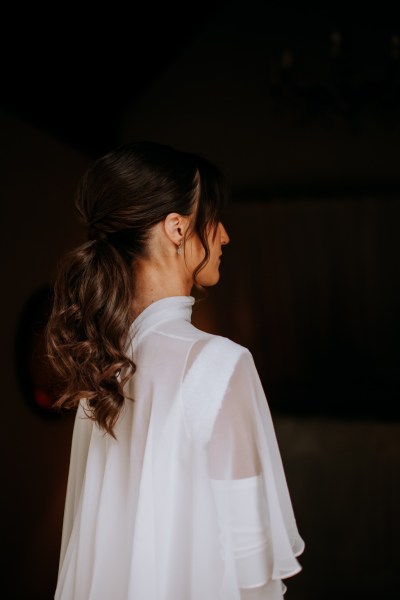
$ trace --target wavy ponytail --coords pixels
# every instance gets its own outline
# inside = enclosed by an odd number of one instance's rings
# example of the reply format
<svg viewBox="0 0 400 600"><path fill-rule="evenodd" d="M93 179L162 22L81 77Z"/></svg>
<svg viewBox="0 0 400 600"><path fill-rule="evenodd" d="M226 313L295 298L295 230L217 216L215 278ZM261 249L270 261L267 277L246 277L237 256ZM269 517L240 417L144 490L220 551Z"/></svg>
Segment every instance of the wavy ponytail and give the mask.
<svg viewBox="0 0 400 600"><path fill-rule="evenodd" d="M89 240L66 255L60 264L54 288L53 308L46 329L46 344L49 361L56 374L59 385L55 407L76 408L81 398L86 398L87 416L95 420L100 428L114 437L114 428L124 402L124 385L136 370L136 366L126 354L129 331L133 318L132 310L135 290L134 271L135 258L147 255L147 240L150 229L172 212L194 216L194 229L198 234L205 250L205 258L195 271L194 277L207 261L209 254L206 231L209 226L218 224L226 196L223 179L218 169L203 157L179 151L167 146L151 142L136 142L120 147L101 158L85 173L80 183L75 203L80 219L87 228Z"/></svg>
<svg viewBox="0 0 400 600"><path fill-rule="evenodd" d="M64 391L55 403L55 407L75 408L82 397L86 398L90 412L89 416L98 422L99 426L112 435L115 424L124 401L123 386L135 370L135 365L124 353L127 331L132 318L131 309L133 298L131 267L123 259L115 248L105 240L91 240L67 254L60 268L54 288L53 306L47 327L47 351L61 387Z"/></svg>

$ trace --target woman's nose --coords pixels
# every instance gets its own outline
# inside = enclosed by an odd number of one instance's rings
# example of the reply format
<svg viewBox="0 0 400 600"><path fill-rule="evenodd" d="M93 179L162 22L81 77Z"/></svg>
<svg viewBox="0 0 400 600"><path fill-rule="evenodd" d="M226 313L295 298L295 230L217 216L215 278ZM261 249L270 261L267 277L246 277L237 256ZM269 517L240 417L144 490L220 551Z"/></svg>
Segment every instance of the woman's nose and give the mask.
<svg viewBox="0 0 400 600"><path fill-rule="evenodd" d="M221 236L221 245L225 245L229 243L230 239L228 234L223 224L221 223L220 222Z"/></svg>

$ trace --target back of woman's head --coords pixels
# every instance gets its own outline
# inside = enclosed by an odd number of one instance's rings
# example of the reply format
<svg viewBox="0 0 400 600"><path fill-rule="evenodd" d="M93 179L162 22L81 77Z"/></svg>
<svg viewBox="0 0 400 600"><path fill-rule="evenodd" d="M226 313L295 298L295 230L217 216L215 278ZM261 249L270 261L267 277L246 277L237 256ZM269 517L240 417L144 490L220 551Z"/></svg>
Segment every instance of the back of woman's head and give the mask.
<svg viewBox="0 0 400 600"><path fill-rule="evenodd" d="M114 436L114 428L124 401L123 387L137 368L125 353L132 316L132 307L135 294L135 259L149 256L149 235L152 227L174 212L191 217L192 227L188 234L198 234L206 255L193 274L193 280L209 259L207 236L210 227L218 225L221 209L225 202L225 189L222 175L214 165L199 155L180 151L165 145L149 142L136 142L119 147L96 161L84 175L78 189L75 204L81 220L87 229L88 241L67 254L60 264L54 288L53 308L47 327L46 336L49 359L58 376L60 388L56 407L75 408L81 398L86 398L89 416L103 429Z"/></svg>

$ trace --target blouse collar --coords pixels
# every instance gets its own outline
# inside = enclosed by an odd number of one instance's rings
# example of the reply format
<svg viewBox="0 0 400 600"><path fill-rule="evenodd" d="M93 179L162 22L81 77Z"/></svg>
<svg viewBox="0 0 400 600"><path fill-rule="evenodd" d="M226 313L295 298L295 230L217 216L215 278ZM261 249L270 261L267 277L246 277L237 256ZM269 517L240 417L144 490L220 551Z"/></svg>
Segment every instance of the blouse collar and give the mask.
<svg viewBox="0 0 400 600"><path fill-rule="evenodd" d="M192 307L196 299L191 296L171 296L160 299L152 303L141 312L131 324L130 329L131 337L141 336L146 332L153 328L162 322L182 319L191 322Z"/></svg>

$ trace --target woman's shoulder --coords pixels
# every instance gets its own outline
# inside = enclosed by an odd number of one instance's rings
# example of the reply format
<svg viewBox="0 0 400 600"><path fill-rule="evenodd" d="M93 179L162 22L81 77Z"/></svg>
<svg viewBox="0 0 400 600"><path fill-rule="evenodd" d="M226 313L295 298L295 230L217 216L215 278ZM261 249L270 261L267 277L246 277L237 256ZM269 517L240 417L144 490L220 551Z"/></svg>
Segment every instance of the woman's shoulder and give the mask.
<svg viewBox="0 0 400 600"><path fill-rule="evenodd" d="M216 375L216 372L227 371L232 371L243 355L251 355L248 348L240 344L225 336L205 331L197 327L189 321L179 321L181 322L167 323L154 332L155 336L160 335L164 338L168 338L170 342L171 350L177 346L186 356L186 367L184 371L184 378L192 368L192 365L196 364L196 371L200 369L206 371L212 376ZM164 344L159 344L152 339L151 344L164 347Z"/></svg>
<svg viewBox="0 0 400 600"><path fill-rule="evenodd" d="M208 381L217 381L222 380L226 382L230 377L243 355L251 356L249 349L227 337L215 334L200 332L204 335L199 335L192 345L186 375L190 380L192 377L199 378L207 377Z"/></svg>
<svg viewBox="0 0 400 600"><path fill-rule="evenodd" d="M232 377L241 364L247 369L246 357L251 357L249 350L245 347L224 336L209 334L202 342L193 345L182 384L182 407L188 433L191 439L203 445L209 440L215 419L225 396Z"/></svg>
<svg viewBox="0 0 400 600"><path fill-rule="evenodd" d="M206 338L204 338L204 344L202 350L205 354L218 354L219 359L228 358L230 357L234 359L239 358L243 354L248 354L250 353L249 349L227 337L215 334L208 334Z"/></svg>
<svg viewBox="0 0 400 600"><path fill-rule="evenodd" d="M176 339L180 339L190 345L197 346L207 353L218 348L222 350L239 353L248 352L247 348L234 341L227 337L202 330L189 321L183 321L176 322L164 323L160 328L156 329L154 333L169 337Z"/></svg>

